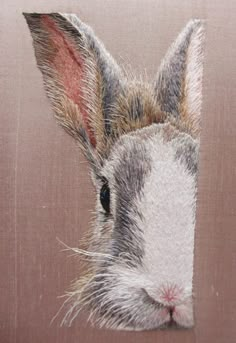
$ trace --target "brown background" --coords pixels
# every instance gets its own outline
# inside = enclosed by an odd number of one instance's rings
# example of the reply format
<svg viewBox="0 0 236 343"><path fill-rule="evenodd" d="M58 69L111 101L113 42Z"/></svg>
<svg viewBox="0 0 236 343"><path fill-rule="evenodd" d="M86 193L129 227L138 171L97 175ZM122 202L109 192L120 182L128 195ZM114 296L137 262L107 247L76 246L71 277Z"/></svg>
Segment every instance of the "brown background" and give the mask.
<svg viewBox="0 0 236 343"><path fill-rule="evenodd" d="M133 342L230 343L236 341L236 284L236 177L236 27L236 2L232 0L180 0L151 0L147 1L105 0L39 0L32 6L32 0L1 0L0 25L0 95L1 112L0 130L0 186L0 209L1 213L0 232L0 339L0 343L95 342ZM78 261L68 257L68 253L62 252L56 237L71 246L76 246L82 234L88 228L94 203L93 190L88 175L88 167L73 141L55 123L47 100L44 94L41 75L36 67L29 31L21 14L22 11L51 12L74 12L91 25L118 61L130 64L137 74L145 71L150 77L154 75L166 50L179 31L191 17L207 18L207 34L204 82L203 125L201 141L201 149L194 274L196 326L194 330L166 331L157 331L141 333L119 332L91 329L84 320L78 319L71 328L60 328L56 320L50 327L50 321L59 308L63 299L57 299L78 275Z"/></svg>

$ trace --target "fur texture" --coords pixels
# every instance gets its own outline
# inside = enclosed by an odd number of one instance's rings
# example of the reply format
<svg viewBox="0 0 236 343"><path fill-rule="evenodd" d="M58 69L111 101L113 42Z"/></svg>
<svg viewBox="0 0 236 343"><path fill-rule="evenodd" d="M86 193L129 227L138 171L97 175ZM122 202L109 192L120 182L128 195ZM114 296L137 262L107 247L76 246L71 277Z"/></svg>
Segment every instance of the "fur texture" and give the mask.
<svg viewBox="0 0 236 343"><path fill-rule="evenodd" d="M85 274L74 285L64 305L68 309L62 323L70 324L82 309L89 311L89 319L101 326L118 329L141 330L173 326L191 327L193 323L192 290L194 239L201 104L203 23L199 20L191 20L173 43L162 63L156 78L152 84L129 79L106 50L90 28L74 15L54 13L50 14L24 14L32 34L37 62L42 73L47 93L59 122L80 144L91 166L93 180L97 194L96 219L85 249L73 248L74 252L84 256L87 262ZM104 207L103 200L109 202L109 211ZM106 195L100 192L106 188Z"/></svg>

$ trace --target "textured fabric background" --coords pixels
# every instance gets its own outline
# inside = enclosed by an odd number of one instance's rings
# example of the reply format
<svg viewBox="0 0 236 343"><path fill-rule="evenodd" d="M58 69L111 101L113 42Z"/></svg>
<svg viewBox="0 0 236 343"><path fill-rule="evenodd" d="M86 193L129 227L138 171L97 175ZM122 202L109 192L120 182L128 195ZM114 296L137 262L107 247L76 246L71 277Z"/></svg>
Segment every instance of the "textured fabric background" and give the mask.
<svg viewBox="0 0 236 343"><path fill-rule="evenodd" d="M2 0L0 18L0 217L0 343L23 343L124 342L227 343L235 342L236 332L236 297L235 293L236 273L236 95L236 38L236 2L232 0L225 1L215 0L139 0L46 0L39 0L33 5L32 0ZM91 25L117 60L131 66L136 74L144 73L153 78L157 68L169 45L190 18L195 17L207 19L207 32L204 79L201 149L195 253L194 287L195 291L195 328L191 330L147 332L143 333L119 332L92 329L82 318L78 319L71 328L59 328L57 319L50 327L50 322L64 299L57 299L77 276L79 270L77 257L68 257L70 253L60 251L64 248L58 243L56 237L71 246L76 246L81 236L88 228L94 204L93 189L89 179L87 165L71 138L58 127L52 116L49 104L44 93L41 74L36 67L30 34L22 15L21 11L30 12L76 12L83 20Z"/></svg>

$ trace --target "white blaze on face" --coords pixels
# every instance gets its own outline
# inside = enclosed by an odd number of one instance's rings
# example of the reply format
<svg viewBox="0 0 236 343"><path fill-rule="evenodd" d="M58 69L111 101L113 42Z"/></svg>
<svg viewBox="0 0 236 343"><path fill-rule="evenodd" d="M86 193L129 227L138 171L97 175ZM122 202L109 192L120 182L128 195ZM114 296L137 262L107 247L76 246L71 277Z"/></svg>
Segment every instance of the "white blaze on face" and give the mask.
<svg viewBox="0 0 236 343"><path fill-rule="evenodd" d="M184 163L180 163L175 157L175 152L171 143L164 143L158 139L147 140L146 145L151 157L151 172L145 181L143 192L137 200L138 206L144 218L139 223L144 233L144 251L143 264L148 273L151 284L147 290L152 297L158 301L162 302L161 295L162 287L175 286L181 291L174 300L179 302L192 294L193 261L194 239L195 213L195 178L187 169Z"/></svg>

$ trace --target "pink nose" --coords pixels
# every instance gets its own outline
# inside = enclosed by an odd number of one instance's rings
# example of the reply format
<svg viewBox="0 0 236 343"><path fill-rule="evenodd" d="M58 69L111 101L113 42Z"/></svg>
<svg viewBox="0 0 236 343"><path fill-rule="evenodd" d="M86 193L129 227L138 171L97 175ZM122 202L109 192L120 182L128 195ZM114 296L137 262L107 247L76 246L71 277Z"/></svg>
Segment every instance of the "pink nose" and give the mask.
<svg viewBox="0 0 236 343"><path fill-rule="evenodd" d="M176 285L166 285L162 287L161 288L160 300L165 304L172 304L179 300L181 295L181 291L179 287Z"/></svg>

